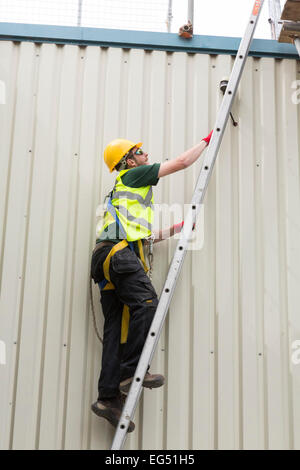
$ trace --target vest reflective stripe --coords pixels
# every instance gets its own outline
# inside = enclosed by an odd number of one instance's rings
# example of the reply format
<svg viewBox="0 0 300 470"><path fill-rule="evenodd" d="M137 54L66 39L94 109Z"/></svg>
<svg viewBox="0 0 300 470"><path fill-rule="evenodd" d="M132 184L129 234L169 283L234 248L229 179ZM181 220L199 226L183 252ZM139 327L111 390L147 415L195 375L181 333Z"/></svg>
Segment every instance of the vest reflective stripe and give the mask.
<svg viewBox="0 0 300 470"><path fill-rule="evenodd" d="M103 220L100 220L97 225L96 230L96 239L100 238L101 235L106 228L111 224L115 222L115 220L112 214L111 214L106 210L105 214L104 215Z"/></svg>
<svg viewBox="0 0 300 470"><path fill-rule="evenodd" d="M116 199L128 199L137 201L142 205L143 205L147 207L152 206L151 200L152 200L153 193L152 191L152 187L150 187L150 188L146 197L147 198L144 198L138 194L127 191L118 191L113 193L113 198Z"/></svg>
<svg viewBox="0 0 300 470"><path fill-rule="evenodd" d="M117 177L115 185L111 197L111 204L108 205L107 211L104 217L104 224L97 233L97 237L100 239L103 231L110 225L114 223L118 220L119 222L120 233L119 238L125 238L129 241L136 241L147 237L151 235L154 216L153 203L153 195L152 186L148 186L137 188L133 188L123 185L121 178L128 170L122 170Z"/></svg>
<svg viewBox="0 0 300 470"><path fill-rule="evenodd" d="M138 218L130 214L129 210L122 206L114 206L114 207L119 214L119 215L122 214L124 218L129 220L130 222L134 222L134 224L143 226L144 227L149 230L150 229L152 228L152 223L143 218Z"/></svg>

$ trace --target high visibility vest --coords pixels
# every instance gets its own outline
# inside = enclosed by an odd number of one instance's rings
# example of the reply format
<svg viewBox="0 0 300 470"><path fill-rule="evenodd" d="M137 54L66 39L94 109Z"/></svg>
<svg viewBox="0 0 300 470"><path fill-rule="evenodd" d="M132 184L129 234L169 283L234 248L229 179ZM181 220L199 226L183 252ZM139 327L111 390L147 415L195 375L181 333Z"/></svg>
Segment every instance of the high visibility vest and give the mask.
<svg viewBox="0 0 300 470"><path fill-rule="evenodd" d="M120 229L118 238L123 238L129 241L136 241L151 236L154 217L153 198L152 186L146 186L138 188L134 188L124 185L121 178L129 170L121 170L117 177L104 218L104 224L97 232L97 238L99 238L104 230L110 225L116 222Z"/></svg>

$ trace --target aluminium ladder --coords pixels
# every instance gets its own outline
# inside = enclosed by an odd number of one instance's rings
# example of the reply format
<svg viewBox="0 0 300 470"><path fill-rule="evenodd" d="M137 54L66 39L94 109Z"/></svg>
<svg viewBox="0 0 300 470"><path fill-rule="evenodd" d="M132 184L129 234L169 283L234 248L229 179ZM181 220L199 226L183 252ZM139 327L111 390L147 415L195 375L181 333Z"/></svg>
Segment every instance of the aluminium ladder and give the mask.
<svg viewBox="0 0 300 470"><path fill-rule="evenodd" d="M128 426L133 416L141 393L143 380L148 367L151 363L163 326L164 322L175 288L176 284L186 253L190 237L192 233L192 229L204 198L217 156L229 116L233 102L242 74L248 55L250 47L253 37L264 2L264 0L255 0L251 16L237 54L229 82L218 114L216 123L209 147L206 153L189 210L170 267L148 335L133 379L131 387L124 406L120 420L117 427L112 445L111 450L121 450L125 441Z"/></svg>
<svg viewBox="0 0 300 470"><path fill-rule="evenodd" d="M269 0L269 17L270 15L269 21L271 28L271 33L272 39L276 40L279 38L281 29L280 21L281 13L281 7L280 0Z"/></svg>

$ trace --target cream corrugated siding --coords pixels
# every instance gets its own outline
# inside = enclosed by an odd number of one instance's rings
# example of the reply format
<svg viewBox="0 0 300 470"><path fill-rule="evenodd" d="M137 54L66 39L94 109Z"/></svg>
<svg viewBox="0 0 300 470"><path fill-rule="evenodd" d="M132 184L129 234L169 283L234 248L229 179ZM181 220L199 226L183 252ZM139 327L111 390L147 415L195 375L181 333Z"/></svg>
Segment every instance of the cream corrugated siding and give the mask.
<svg viewBox="0 0 300 470"><path fill-rule="evenodd" d="M112 186L115 177L109 174L102 161L102 151L108 141L118 136L143 141L154 162L172 158L197 142L213 127L222 96L219 90L219 81L231 71L233 60L230 56L190 55L186 54L44 44L0 42L0 79L6 84L6 104L1 106L0 210L1 284L0 340L6 342L7 366L0 365L0 443L2 449L104 449L110 447L114 432L109 424L91 414L90 405L96 398L102 348L93 332L88 291L90 255L94 242L96 208ZM249 58L233 110L240 127L234 128L229 122L205 202L205 242L203 250L188 252L151 370L166 374L167 384L157 391L145 391L135 416L137 430L127 438L127 449L177 449L300 448L300 366L291 362L292 342L300 339L300 291L299 106L292 103L292 84L298 77L299 63L293 60L255 59ZM201 165L200 161L186 171L161 180L155 191L156 202L189 204ZM154 281L157 291L161 290L176 243L172 240L155 246ZM98 291L93 287L100 328L103 324Z"/></svg>

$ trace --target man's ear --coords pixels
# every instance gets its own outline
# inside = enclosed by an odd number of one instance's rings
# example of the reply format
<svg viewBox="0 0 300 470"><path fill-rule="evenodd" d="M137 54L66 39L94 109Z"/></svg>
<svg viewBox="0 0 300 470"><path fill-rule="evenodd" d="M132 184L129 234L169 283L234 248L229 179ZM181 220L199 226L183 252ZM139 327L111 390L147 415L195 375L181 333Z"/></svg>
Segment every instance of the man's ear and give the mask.
<svg viewBox="0 0 300 470"><path fill-rule="evenodd" d="M132 168L134 168L136 165L136 163L133 158L128 157L127 160L127 167Z"/></svg>

